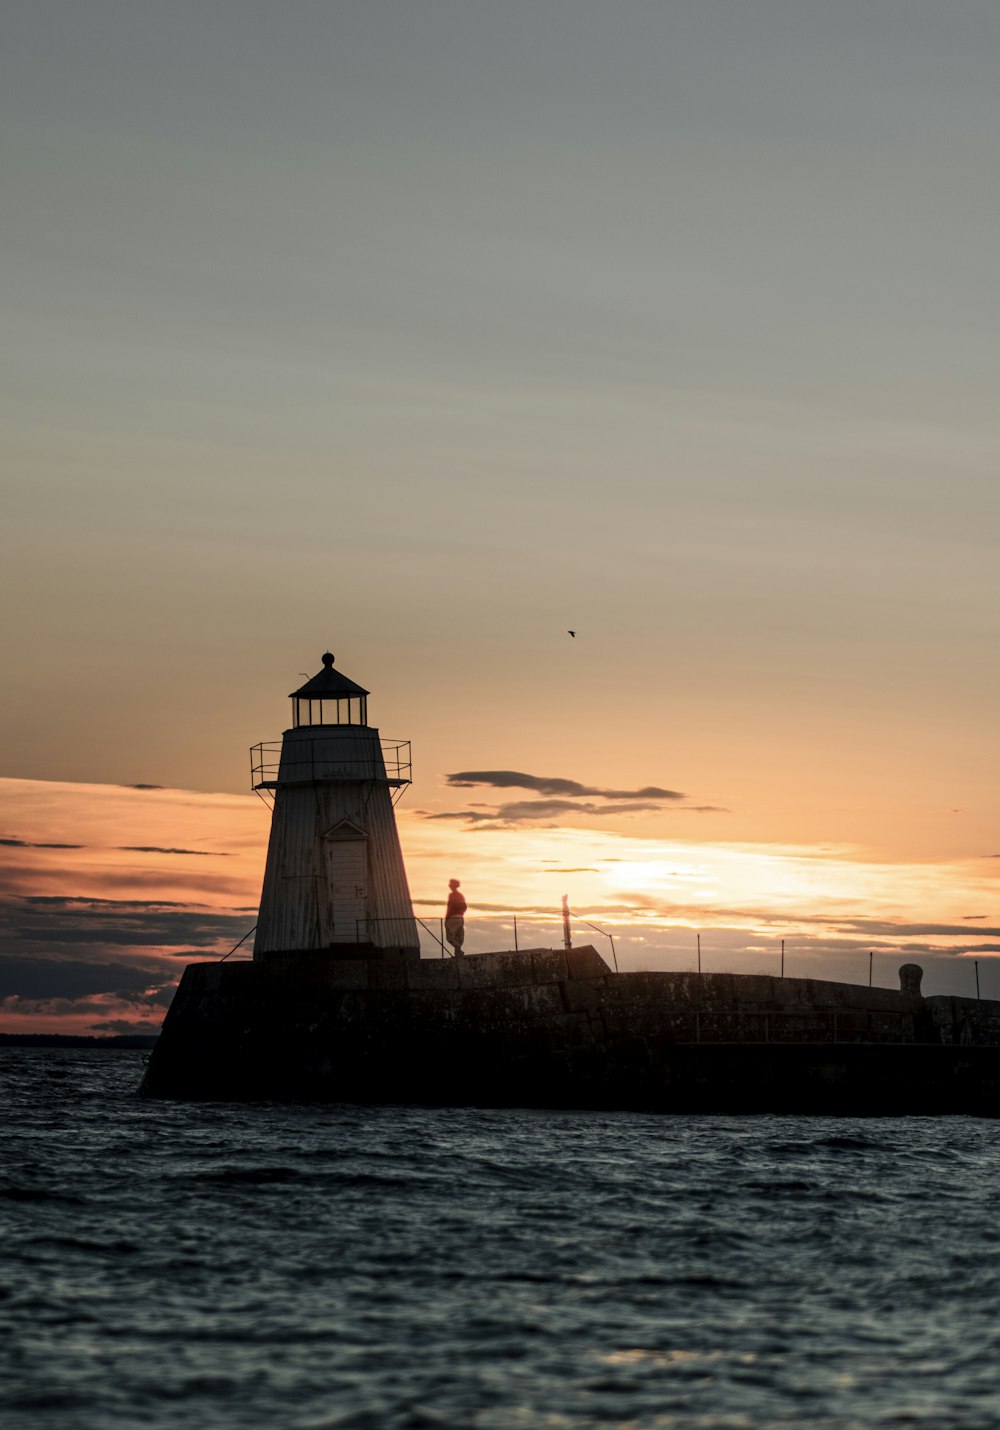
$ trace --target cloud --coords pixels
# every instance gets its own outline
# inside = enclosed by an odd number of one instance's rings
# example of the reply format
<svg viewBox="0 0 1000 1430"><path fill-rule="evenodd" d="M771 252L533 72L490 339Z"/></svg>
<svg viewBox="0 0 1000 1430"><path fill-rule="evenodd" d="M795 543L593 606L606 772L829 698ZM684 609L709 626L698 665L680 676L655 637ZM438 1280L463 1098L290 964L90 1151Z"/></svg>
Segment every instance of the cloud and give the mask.
<svg viewBox="0 0 1000 1430"><path fill-rule="evenodd" d="M580 797L597 797L616 800L680 800L686 797L681 792L650 786L632 790L608 789L586 785L574 780L558 777L540 777L521 772L520 771L464 771L446 775L446 781L451 787L466 788L483 785L498 789L521 788L549 796L575 798Z"/></svg>
<svg viewBox="0 0 1000 1430"><path fill-rule="evenodd" d="M121 999L113 992L99 992L79 998L25 998L14 995L0 1000L0 1017L7 1032L67 1032L92 1035L96 1032L156 1033L163 1019L163 1005L152 997L137 993Z"/></svg>
<svg viewBox="0 0 1000 1430"><path fill-rule="evenodd" d="M985 926L972 932L961 925L938 923L900 923L870 919L841 919L827 918L825 922L856 933L909 937L967 937L971 932L984 937L1000 937L1000 927Z"/></svg>
<svg viewBox="0 0 1000 1430"><path fill-rule="evenodd" d="M180 847L133 845L112 845L106 846L121 852L134 852L203 857L232 857L228 851L219 851L197 850ZM0 846L7 847L33 849L78 850L89 847L94 848L99 846L88 846L78 843L31 841L12 836L0 838Z"/></svg>
<svg viewBox="0 0 1000 1430"><path fill-rule="evenodd" d="M195 850L184 848L174 848L155 846L114 846L120 850L126 852L159 853L160 854L204 857L231 857L228 852L216 851Z"/></svg>
<svg viewBox="0 0 1000 1430"><path fill-rule="evenodd" d="M485 822L495 822L496 814L488 814L471 811L453 811L448 812L424 814L424 817L429 820L440 821L462 821L468 823Z"/></svg>
<svg viewBox="0 0 1000 1430"><path fill-rule="evenodd" d="M266 829L255 797L187 792L144 781L126 785L75 785L58 782L0 780L4 816L0 849L0 959L10 960L0 968L3 992L17 1004L4 1007L4 1029L40 1030L54 1025L83 1033L96 1019L159 1022L184 963L224 955L247 934L256 920L255 894L259 884ZM77 982L67 970L72 963L82 966ZM26 962L36 965L36 979L28 981Z"/></svg>
<svg viewBox="0 0 1000 1430"><path fill-rule="evenodd" d="M138 1001L144 1006L151 1010L168 1008L172 1002L177 986L177 981L171 981L162 986L147 988L140 996ZM112 995L125 1001L136 1001L133 993L115 989Z"/></svg>
<svg viewBox="0 0 1000 1430"><path fill-rule="evenodd" d="M148 1033L157 1031L155 1026L147 1022L138 1022L122 1018L116 1018L94 1022L90 1025L92 1033L98 1035L112 1036L133 1035L139 1033Z"/></svg>
<svg viewBox="0 0 1000 1430"><path fill-rule="evenodd" d="M24 900L25 904L73 907L79 906L96 907L104 906L116 909L125 909L130 908L141 909L170 907L185 908L191 907L187 902L175 900L120 900L89 896L59 895L25 895Z"/></svg>
<svg viewBox="0 0 1000 1430"><path fill-rule="evenodd" d="M887 940L902 946L901 940L916 938L968 938L971 934L978 938L1000 938L1000 927L987 926L971 931L961 923L909 922L839 915L835 912L811 915L786 911L776 912L752 907L670 901L640 891L623 891L618 896L620 904L603 906L601 912L611 919L617 907L622 913L641 912L654 919L668 919L693 916L714 921L751 921L755 924L777 929L806 926L821 927L852 942L860 938L869 941ZM959 950L936 947L936 952L948 956Z"/></svg>
<svg viewBox="0 0 1000 1430"><path fill-rule="evenodd" d="M106 867L88 872L87 879L90 887L110 891L148 891L152 897L169 883L169 876L151 867ZM25 888L48 889L57 892L64 888L67 878L66 868L59 866L39 867L26 864L18 865L11 863L0 869L0 908L6 899L19 896ZM214 902L228 897L241 902L247 897L247 880L238 876L230 878L219 873L211 874L205 865L206 872L196 874L186 870L181 877L185 890L190 892L193 901L200 894L208 895Z"/></svg>
<svg viewBox="0 0 1000 1430"><path fill-rule="evenodd" d="M424 815L429 820L456 820L498 829L512 828L519 824L558 819L560 816L571 815L594 817L630 815L643 812L660 812L657 804L639 803L597 805L591 802L579 802L567 799L516 801L498 806L490 812L482 812L478 810L456 811Z"/></svg>
<svg viewBox="0 0 1000 1430"><path fill-rule="evenodd" d="M9 901L0 908L0 953L10 956L33 955L40 944L50 953L61 950L70 955L85 945L89 954L102 949L116 955L127 949L145 953L172 956L178 951L214 950L223 944L230 945L245 934L252 921L245 910L219 910L155 900L78 898L64 895L32 895Z"/></svg>
<svg viewBox="0 0 1000 1430"><path fill-rule="evenodd" d="M168 1003L173 989L151 988L164 976L156 970L132 964L0 955L0 1000L12 997L35 1000L56 998L74 1000L99 994L107 994L130 1001L134 995L157 996L159 1003Z"/></svg>
<svg viewBox="0 0 1000 1430"><path fill-rule="evenodd" d="M24 848L53 849L80 849L86 847L80 844L71 843L41 842L29 841L14 837L0 838L0 846Z"/></svg>
<svg viewBox="0 0 1000 1430"><path fill-rule="evenodd" d="M454 771L444 777L449 787L467 789L482 786L498 789L526 789L545 797L532 801L515 801L492 808L479 802L472 802L466 812L452 811L433 814L417 811L425 818L435 820L454 820L497 830L510 829L522 824L549 821L576 814L591 817L612 817L640 813L660 813L662 801L684 801L684 793L653 785L629 789L597 787L563 777L536 776L518 770ZM702 814L730 812L723 807L711 805L683 806L684 811ZM596 798L608 802L601 804L593 803Z"/></svg>
<svg viewBox="0 0 1000 1430"><path fill-rule="evenodd" d="M657 805L645 803L597 805L589 802L581 803L563 799L550 799L516 802L499 806L494 817L505 822L519 822L540 819L553 819L566 814L582 814L593 817L622 815L659 810Z"/></svg>

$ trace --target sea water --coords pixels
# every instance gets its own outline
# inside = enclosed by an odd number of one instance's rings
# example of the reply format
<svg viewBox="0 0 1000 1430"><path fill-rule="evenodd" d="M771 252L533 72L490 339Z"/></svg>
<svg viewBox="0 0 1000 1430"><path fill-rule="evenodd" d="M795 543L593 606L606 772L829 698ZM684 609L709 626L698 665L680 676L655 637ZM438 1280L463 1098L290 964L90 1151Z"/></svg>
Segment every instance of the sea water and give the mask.
<svg viewBox="0 0 1000 1430"><path fill-rule="evenodd" d="M0 1151L2 1420L6 1427L160 1427L318 1430L322 1427L489 1427L813 1427L1000 1426L1000 1123L964 1118L861 1119L679 1116L454 1108L144 1102L134 1096L143 1064L140 1053L0 1049L3 1135Z"/></svg>

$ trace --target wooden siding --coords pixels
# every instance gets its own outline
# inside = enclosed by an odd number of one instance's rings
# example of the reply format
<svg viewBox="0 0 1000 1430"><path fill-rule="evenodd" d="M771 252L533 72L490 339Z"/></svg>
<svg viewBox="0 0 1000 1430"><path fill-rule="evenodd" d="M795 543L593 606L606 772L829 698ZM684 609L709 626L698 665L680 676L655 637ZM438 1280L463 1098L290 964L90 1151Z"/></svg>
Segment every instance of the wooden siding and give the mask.
<svg viewBox="0 0 1000 1430"><path fill-rule="evenodd" d="M256 953L328 948L332 944L362 938L380 947L418 948L419 942L391 799L391 789L385 777L377 730L324 731L322 735L302 729L286 732L283 743L255 943ZM338 871L331 866L333 848L360 840L365 850L366 880L351 878L365 892L348 898Z"/></svg>

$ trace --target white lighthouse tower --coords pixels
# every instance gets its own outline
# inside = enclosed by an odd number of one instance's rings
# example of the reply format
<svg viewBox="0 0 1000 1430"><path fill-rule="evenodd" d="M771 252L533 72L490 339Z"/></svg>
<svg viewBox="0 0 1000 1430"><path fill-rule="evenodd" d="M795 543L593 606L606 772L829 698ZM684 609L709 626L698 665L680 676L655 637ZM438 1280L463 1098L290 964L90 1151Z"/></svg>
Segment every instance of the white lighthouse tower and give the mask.
<svg viewBox="0 0 1000 1430"><path fill-rule="evenodd" d="M322 671L291 694L293 721L280 742L261 743L251 751L254 789L274 794L273 814L254 950L254 961L289 955L419 958L419 942L393 810L394 796L410 782L409 741L383 742L367 721L367 691L334 669L334 655L325 653Z"/></svg>

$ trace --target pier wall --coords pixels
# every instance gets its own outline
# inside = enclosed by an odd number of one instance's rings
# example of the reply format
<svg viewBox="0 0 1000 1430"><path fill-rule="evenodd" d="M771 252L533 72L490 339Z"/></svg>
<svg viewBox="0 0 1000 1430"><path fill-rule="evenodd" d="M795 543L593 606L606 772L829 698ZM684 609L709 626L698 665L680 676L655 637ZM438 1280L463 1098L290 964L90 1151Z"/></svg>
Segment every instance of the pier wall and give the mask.
<svg viewBox="0 0 1000 1430"><path fill-rule="evenodd" d="M973 1046L987 1044L1000 1044L1000 1001L938 996L926 999L927 1010L941 1043L959 1046Z"/></svg>
<svg viewBox="0 0 1000 1430"><path fill-rule="evenodd" d="M892 1112L1000 1110L1000 1004L960 999L922 999L918 993L759 975L612 972L593 947L568 951L532 950L410 962L271 957L267 962L194 964L187 969L149 1064L143 1090L147 1095L194 1098L295 1098L344 1101L615 1107L655 1110Z"/></svg>

